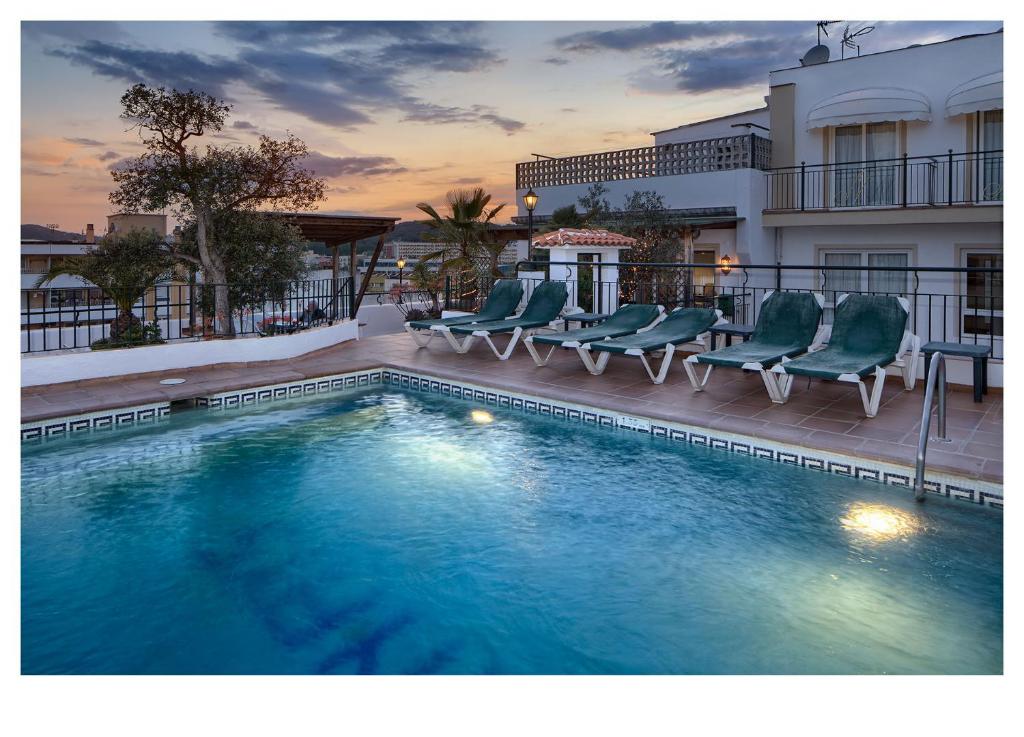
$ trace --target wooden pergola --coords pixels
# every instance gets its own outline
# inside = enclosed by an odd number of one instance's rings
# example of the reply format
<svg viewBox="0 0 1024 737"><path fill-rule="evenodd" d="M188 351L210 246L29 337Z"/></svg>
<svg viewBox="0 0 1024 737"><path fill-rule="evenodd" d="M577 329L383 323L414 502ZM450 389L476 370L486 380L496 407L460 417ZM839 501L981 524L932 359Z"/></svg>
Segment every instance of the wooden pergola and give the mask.
<svg viewBox="0 0 1024 737"><path fill-rule="evenodd" d="M299 228L304 238L311 241L322 242L331 249L332 263L333 298L336 310L339 272L339 247L345 243L349 244L350 273L353 286L350 296L350 317L355 319L363 298L374 272L386 235L393 230L400 218L394 217L351 215L337 215L313 213L276 212L272 214ZM357 241L376 236L377 240L369 266L357 292L355 288L357 269Z"/></svg>

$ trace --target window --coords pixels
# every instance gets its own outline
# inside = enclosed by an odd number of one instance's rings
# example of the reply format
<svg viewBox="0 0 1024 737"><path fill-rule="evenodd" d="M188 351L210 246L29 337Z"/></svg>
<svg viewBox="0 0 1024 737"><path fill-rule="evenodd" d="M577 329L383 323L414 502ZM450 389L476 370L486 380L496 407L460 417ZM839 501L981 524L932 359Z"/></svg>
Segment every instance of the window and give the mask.
<svg viewBox="0 0 1024 737"><path fill-rule="evenodd" d="M897 159L897 124L893 122L884 122L834 127L834 146L833 207L897 206L896 181L900 163Z"/></svg>
<svg viewBox="0 0 1024 737"><path fill-rule="evenodd" d="M1003 179L1002 175L1003 165L1003 110L993 110L979 113L980 119L978 129L980 134L979 149L982 153L981 181L981 201L1003 201Z"/></svg>
<svg viewBox="0 0 1024 737"><path fill-rule="evenodd" d="M695 249L693 253L693 264L709 264L707 268L694 267L693 272L693 291L695 304L713 306L716 283L716 277L717 251L710 249Z"/></svg>
<svg viewBox="0 0 1024 737"><path fill-rule="evenodd" d="M1002 273L973 272L965 274L961 312L962 334L970 336L1003 336L1003 294ZM964 257L964 265L968 267L1002 269L1002 252L965 252Z"/></svg>
<svg viewBox="0 0 1024 737"><path fill-rule="evenodd" d="M909 251L865 251L843 250L825 252L820 262L825 267L822 287L825 299L825 323L832 323L836 298L845 293L866 293L902 296L907 293L908 281ZM865 266L880 270L864 270L856 268ZM881 270L889 266L893 271Z"/></svg>

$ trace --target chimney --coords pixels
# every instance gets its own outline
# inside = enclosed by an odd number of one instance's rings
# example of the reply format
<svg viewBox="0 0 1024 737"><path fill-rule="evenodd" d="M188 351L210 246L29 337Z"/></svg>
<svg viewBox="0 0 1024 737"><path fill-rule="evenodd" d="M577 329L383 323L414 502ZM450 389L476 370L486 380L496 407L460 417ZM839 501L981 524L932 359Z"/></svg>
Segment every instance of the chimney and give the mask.
<svg viewBox="0 0 1024 737"><path fill-rule="evenodd" d="M88 244L95 244L95 232L93 224L87 224L86 228L85 241Z"/></svg>

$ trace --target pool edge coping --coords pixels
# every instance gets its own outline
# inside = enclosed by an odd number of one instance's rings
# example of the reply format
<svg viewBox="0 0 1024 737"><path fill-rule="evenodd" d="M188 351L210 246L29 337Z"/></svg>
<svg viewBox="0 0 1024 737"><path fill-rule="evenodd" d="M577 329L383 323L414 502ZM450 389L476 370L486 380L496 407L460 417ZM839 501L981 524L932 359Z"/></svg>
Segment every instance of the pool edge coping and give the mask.
<svg viewBox="0 0 1024 737"><path fill-rule="evenodd" d="M246 406L262 402L374 385L388 385L482 402L486 405L515 409L615 429L623 429L790 465L905 488L911 488L914 469L900 464L834 451L830 451L677 421L666 420L564 400L548 399L517 390L500 389L461 379L441 378L430 373L384 365L341 373L222 391L193 399L196 406L213 409ZM102 430L157 421L171 415L171 399L165 401L31 421L21 424L22 441L32 441L88 430ZM925 487L929 496L941 496L981 507L1002 510L1004 506L1003 483L943 472L926 472Z"/></svg>

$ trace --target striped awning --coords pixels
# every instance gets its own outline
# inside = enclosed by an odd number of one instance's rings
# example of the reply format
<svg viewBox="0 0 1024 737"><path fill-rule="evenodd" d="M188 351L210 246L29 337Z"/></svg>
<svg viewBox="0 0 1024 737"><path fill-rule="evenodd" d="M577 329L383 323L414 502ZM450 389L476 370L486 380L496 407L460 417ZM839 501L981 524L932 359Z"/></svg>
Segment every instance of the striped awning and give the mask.
<svg viewBox="0 0 1024 737"><path fill-rule="evenodd" d="M1003 109L1003 71L998 71L977 77L963 83L952 90L946 100L946 117L982 111Z"/></svg>
<svg viewBox="0 0 1024 737"><path fill-rule="evenodd" d="M807 118L807 130L824 127L864 123L910 120L931 121L931 107L927 98L922 94L911 90L899 88L877 87L847 91L821 100L810 109Z"/></svg>

